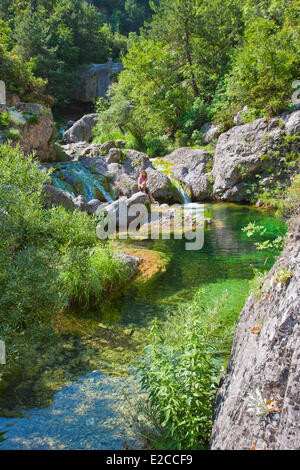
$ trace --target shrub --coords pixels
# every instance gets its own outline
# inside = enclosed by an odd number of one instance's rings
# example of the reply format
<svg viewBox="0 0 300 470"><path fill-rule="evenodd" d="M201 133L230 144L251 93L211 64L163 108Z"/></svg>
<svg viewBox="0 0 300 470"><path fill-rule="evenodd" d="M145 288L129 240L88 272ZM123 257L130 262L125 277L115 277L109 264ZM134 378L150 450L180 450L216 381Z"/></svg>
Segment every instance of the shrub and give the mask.
<svg viewBox="0 0 300 470"><path fill-rule="evenodd" d="M142 389L147 390L149 397L149 405L142 401L139 407L140 411L146 414L152 425L152 429L145 430L155 448L192 449L207 448L209 439L212 420L212 404L222 367L225 363L230 352L236 318L249 291L241 281L238 287L239 292L229 297L225 288L233 289L232 281L225 281L224 285L211 285L204 289L198 291L193 301L186 305L182 305L176 312L172 312L163 323L154 322L150 338L151 343L146 350L145 359L140 365Z"/></svg>
<svg viewBox="0 0 300 470"><path fill-rule="evenodd" d="M0 127L8 127L12 125L13 123L13 122L8 111L7 110L0 114Z"/></svg>
<svg viewBox="0 0 300 470"><path fill-rule="evenodd" d="M12 128L3 132L3 136L5 140L17 141L21 139L21 135L19 130L17 129Z"/></svg>
<svg viewBox="0 0 300 470"><path fill-rule="evenodd" d="M39 329L41 324L49 325L51 318L74 302L88 304L109 294L114 287L122 285L127 276L127 270L122 262L114 258L108 246L104 246L96 237L95 220L84 213L75 210L69 212L61 206L45 210L44 205L43 186L50 178L49 172L40 170L39 163L31 156L24 157L19 147L13 148L6 144L0 146L0 323L0 338L7 342L8 354L17 358L17 342L19 333Z"/></svg>

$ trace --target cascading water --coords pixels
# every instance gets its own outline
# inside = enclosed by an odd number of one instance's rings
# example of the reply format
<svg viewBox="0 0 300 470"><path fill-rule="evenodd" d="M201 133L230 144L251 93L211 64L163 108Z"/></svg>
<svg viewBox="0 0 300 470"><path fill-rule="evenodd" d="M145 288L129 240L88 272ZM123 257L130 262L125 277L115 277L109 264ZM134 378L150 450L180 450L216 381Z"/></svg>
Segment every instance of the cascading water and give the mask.
<svg viewBox="0 0 300 470"><path fill-rule="evenodd" d="M184 187L179 181L172 178L171 175L171 171L170 162L165 162L160 158L153 158L155 159L151 159L151 161L155 169L167 175L171 181L177 189L181 196L185 205L191 203L191 200L189 195L187 191Z"/></svg>
<svg viewBox="0 0 300 470"><path fill-rule="evenodd" d="M53 185L66 191L74 197L80 194L84 196L88 202L93 199L104 199L108 202L113 202L113 198L105 188L103 184L104 177L99 176L94 174L80 162L74 162L70 163L60 163L53 166L55 170L52 176Z"/></svg>
<svg viewBox="0 0 300 470"><path fill-rule="evenodd" d="M172 182L176 187L182 197L183 201L183 202L185 205L190 203L191 201L189 196L187 192L183 186L180 182L169 177Z"/></svg>

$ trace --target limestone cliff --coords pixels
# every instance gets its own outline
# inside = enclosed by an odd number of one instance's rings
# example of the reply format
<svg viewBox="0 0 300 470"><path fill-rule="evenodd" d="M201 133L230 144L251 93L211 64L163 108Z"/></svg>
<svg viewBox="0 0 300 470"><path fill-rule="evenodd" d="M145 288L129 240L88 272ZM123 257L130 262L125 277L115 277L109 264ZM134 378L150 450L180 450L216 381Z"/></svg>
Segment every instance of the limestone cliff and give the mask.
<svg viewBox="0 0 300 470"><path fill-rule="evenodd" d="M299 323L300 307L300 219L299 216L292 221L286 246L284 251L268 275L259 293L251 295L241 313L237 326L231 355L215 401L215 415L211 439L211 449L275 449L300 449L300 408L299 387L300 365L300 327Z"/></svg>

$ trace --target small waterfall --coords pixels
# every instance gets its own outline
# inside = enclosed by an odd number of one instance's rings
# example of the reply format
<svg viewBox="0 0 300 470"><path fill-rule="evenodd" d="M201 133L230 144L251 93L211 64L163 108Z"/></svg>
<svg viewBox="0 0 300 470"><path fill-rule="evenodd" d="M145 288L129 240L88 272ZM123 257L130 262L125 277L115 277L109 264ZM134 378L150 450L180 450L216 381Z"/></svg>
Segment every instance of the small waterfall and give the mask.
<svg viewBox="0 0 300 470"><path fill-rule="evenodd" d="M191 203L190 197L189 196L187 192L183 186L180 182L169 177L172 182L176 187L182 197L183 201L184 204L188 204Z"/></svg>
<svg viewBox="0 0 300 470"><path fill-rule="evenodd" d="M153 158L155 159L151 159L151 161L155 169L167 175L171 181L177 189L181 196L184 204L188 204L192 202L189 195L183 184L179 181L172 178L171 176L173 164L169 162L165 161L164 161L160 158Z"/></svg>
<svg viewBox="0 0 300 470"><path fill-rule="evenodd" d="M59 163L54 166L55 170L52 176L53 185L66 191L74 197L80 194L84 196L88 202L93 199L104 199L108 202L113 202L113 198L105 188L103 184L103 177L95 175L80 162L75 162L71 163Z"/></svg>

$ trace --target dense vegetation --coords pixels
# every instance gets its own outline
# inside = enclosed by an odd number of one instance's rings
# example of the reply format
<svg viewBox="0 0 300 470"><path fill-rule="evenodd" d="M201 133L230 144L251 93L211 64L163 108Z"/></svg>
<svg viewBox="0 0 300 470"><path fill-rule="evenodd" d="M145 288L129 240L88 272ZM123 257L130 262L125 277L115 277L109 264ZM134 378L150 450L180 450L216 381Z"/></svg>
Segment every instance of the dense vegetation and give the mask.
<svg viewBox="0 0 300 470"><path fill-rule="evenodd" d="M223 131L233 124L233 115L246 104L249 108L243 119L250 121L258 117L275 115L291 107L292 82L299 78L299 0L155 0L96 0L89 2L82 0L2 0L0 7L0 78L4 80L9 91L18 93L24 100L50 102L49 93L59 103L69 100L76 83L76 74L85 64L105 62L110 57L117 61L121 58L126 68L109 92L109 99L98 101L99 123L96 132L100 141L126 136L130 146L144 150L151 156L165 153L171 146L202 145L201 126L209 120L218 123ZM27 334L40 336L55 314L75 303L91 303L124 282L127 277L126 269L96 237L94 219L78 211L67 211L61 207L45 209L44 184L49 181L49 172L41 172L33 157L24 158L19 149L3 144L0 148L0 289L3 294L0 299L0 337L7 343L9 364L17 363ZM153 445L185 449L207 447L212 416L212 402L220 372L228 357L236 318L242 306L241 298L220 297L223 290L231 285L216 287L215 298L222 298L218 303L205 301L205 292L200 292L191 304L172 313L163 325L154 325L149 350L141 367L144 388L149 392L150 401L143 409L158 431L151 436ZM280 186L277 193L265 193L264 197L271 206L282 210L282 190ZM299 192L299 176L289 194L291 201Z"/></svg>
<svg viewBox="0 0 300 470"><path fill-rule="evenodd" d="M121 285L127 278L127 268L118 260L114 258L108 247L101 244L97 238L94 219L84 213L77 211L66 211L62 206L46 210L43 192L44 185L49 179L49 174L40 170L38 163L31 157L24 157L18 148L14 149L3 144L0 148L0 289L2 294L0 300L0 337L7 343L9 364L13 365L19 354L16 344L23 334L35 335L42 329L42 324L51 324L51 318L74 303L89 304L95 300L99 301L115 287Z"/></svg>
<svg viewBox="0 0 300 470"><path fill-rule="evenodd" d="M99 131L105 133L111 132L112 121L116 130L132 134L140 147L152 154L162 153L171 137L177 146L202 144L201 126L210 119L219 123L224 130L233 125L233 116L241 107L248 105L249 109L244 118L249 121L264 115L276 115L289 106L292 93L292 82L298 78L299 68L299 23L300 1L290 1L266 0L258 2L253 0L162 0L157 5L151 4L155 14L138 36L131 35L128 44L128 52L123 59L126 71L122 72L117 83L110 92L110 107L100 113Z"/></svg>
<svg viewBox="0 0 300 470"><path fill-rule="evenodd" d="M104 1L87 2L83 0L52 0L20 1L1 1L0 10L0 77L6 82L9 91L18 92L25 100L45 100L43 92L53 95L58 103L70 97L72 90L76 85L76 73L83 64L106 62L110 56L115 60L119 59L120 52L126 50L126 38L123 34L139 28L150 10L147 2L141 2L137 0L108 2ZM109 13L105 15L100 14L103 9Z"/></svg>
<svg viewBox="0 0 300 470"><path fill-rule="evenodd" d="M151 16L152 10L148 0L92 0L92 2L101 12L104 18L112 27L113 31L118 31L122 34L126 35L131 32L138 32L139 28L143 26L145 20Z"/></svg>
<svg viewBox="0 0 300 470"><path fill-rule="evenodd" d="M208 447L212 418L212 405L222 369L229 355L236 321L248 292L247 281L229 280L219 284L209 285L198 291L191 303L180 306L177 311L173 311L163 323L154 322L151 337L151 344L146 350L145 358L140 368L143 388L149 392L149 403L141 401L139 408L151 424L146 433L155 448L180 449L199 449Z"/></svg>

